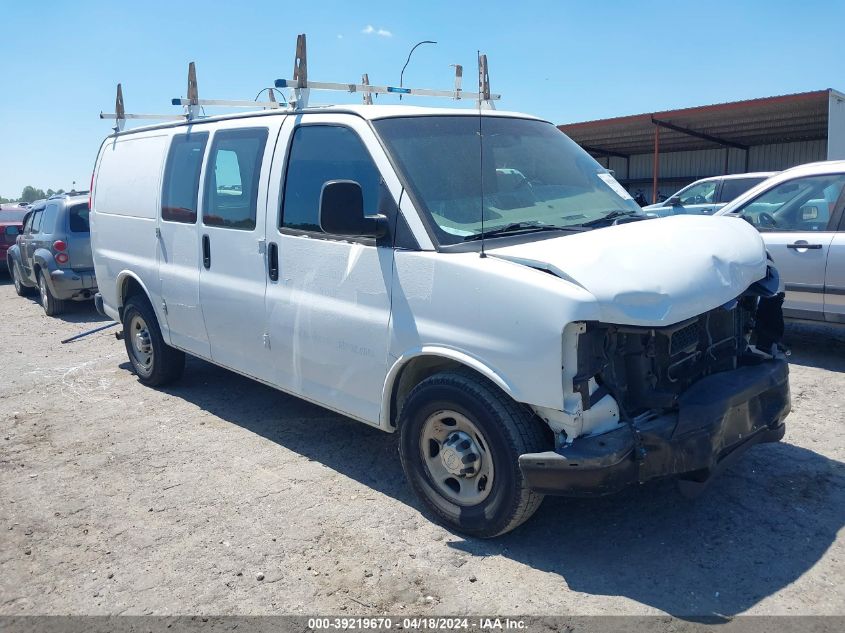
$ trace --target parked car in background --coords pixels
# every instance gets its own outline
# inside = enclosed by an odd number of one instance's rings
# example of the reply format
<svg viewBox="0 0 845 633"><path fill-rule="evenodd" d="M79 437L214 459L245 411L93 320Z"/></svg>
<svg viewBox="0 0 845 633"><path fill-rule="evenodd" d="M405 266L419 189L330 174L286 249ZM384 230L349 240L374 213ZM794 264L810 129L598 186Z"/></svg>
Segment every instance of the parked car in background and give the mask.
<svg viewBox="0 0 845 633"><path fill-rule="evenodd" d="M663 217L682 214L697 215L711 215L742 194L775 174L777 172L758 172L752 173L734 174L702 179L695 182L682 189L664 201L643 207L644 212L650 217Z"/></svg>
<svg viewBox="0 0 845 633"><path fill-rule="evenodd" d="M42 306L49 317L59 314L65 309L67 300L81 301L93 298L97 289L90 243L88 191L68 194L60 194L34 204L26 217L22 232L15 245L9 248L7 264L18 294L24 295L34 288L38 289Z"/></svg>
<svg viewBox="0 0 845 633"><path fill-rule="evenodd" d="M23 227L23 221L28 211L28 207L18 204L2 204L0 207L0 264L6 262L8 249L15 244L17 237L21 232Z"/></svg>
<svg viewBox="0 0 845 633"><path fill-rule="evenodd" d="M782 172L749 191L722 209L719 214L741 216L759 230L785 285L784 317L845 324L845 220L842 215L845 201L845 161L828 161L799 166Z"/></svg>

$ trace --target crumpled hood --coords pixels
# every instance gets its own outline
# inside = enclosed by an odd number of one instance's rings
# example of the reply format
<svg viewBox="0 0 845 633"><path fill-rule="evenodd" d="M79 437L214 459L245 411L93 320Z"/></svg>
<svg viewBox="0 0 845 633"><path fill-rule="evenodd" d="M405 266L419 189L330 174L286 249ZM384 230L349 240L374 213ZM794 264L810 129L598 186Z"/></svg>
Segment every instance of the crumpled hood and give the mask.
<svg viewBox="0 0 845 633"><path fill-rule="evenodd" d="M767 261L764 243L752 225L735 218L690 216L674 216L662 219L638 221L550 239L498 248L487 248L488 255L545 270L585 289L597 299L602 322L633 325L666 325L679 322L727 303L766 275Z"/></svg>

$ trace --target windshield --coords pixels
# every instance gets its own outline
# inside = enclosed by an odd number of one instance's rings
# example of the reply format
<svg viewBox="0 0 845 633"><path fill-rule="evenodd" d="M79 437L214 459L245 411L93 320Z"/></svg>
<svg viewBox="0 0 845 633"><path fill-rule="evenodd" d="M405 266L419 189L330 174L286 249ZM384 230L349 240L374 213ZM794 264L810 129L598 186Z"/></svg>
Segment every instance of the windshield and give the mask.
<svg viewBox="0 0 845 633"><path fill-rule="evenodd" d="M373 123L406 179L423 213L428 216L441 244L452 244L479 238L483 228L485 235L519 231L544 230L594 224L609 215L641 214L640 208L610 173L549 122L489 116L423 116L377 120Z"/></svg>

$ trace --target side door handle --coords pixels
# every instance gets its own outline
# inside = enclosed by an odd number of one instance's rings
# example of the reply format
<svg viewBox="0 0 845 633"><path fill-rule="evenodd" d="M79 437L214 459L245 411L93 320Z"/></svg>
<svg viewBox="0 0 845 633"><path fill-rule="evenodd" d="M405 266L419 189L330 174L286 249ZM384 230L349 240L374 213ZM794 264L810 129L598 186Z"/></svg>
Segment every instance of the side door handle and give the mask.
<svg viewBox="0 0 845 633"><path fill-rule="evenodd" d="M269 278L273 281L278 281L279 274L278 251L278 247L276 243L270 243L268 246L268 272Z"/></svg>
<svg viewBox="0 0 845 633"><path fill-rule="evenodd" d="M822 249L822 244L810 244L804 241L799 241L791 244L786 244L787 248L794 249L798 250L801 249L815 250Z"/></svg>
<svg viewBox="0 0 845 633"><path fill-rule="evenodd" d="M210 269L211 262L210 245L210 240L208 235L203 235L202 241L203 264L206 269Z"/></svg>

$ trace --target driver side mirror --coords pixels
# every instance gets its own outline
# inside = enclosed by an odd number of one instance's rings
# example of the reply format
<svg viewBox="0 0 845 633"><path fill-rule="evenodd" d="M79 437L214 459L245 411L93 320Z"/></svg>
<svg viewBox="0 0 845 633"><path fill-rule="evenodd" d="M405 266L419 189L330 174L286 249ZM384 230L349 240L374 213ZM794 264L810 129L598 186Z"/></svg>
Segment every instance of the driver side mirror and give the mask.
<svg viewBox="0 0 845 633"><path fill-rule="evenodd" d="M8 236L14 237L20 234L20 229L16 226L7 226L5 230L5 235Z"/></svg>
<svg viewBox="0 0 845 633"><path fill-rule="evenodd" d="M682 204L679 196L671 196L666 202L667 206L679 206Z"/></svg>
<svg viewBox="0 0 845 633"><path fill-rule="evenodd" d="M362 190L360 184L350 180L333 180L325 183L321 191L319 213L320 228L326 233L337 235L353 237L371 237L378 238L383 236L387 233L388 225L387 218L383 215L365 216Z"/></svg>

